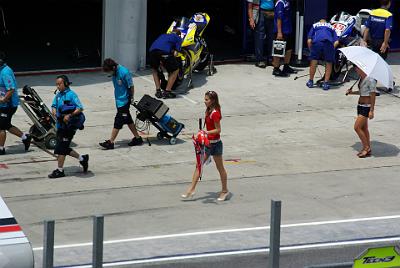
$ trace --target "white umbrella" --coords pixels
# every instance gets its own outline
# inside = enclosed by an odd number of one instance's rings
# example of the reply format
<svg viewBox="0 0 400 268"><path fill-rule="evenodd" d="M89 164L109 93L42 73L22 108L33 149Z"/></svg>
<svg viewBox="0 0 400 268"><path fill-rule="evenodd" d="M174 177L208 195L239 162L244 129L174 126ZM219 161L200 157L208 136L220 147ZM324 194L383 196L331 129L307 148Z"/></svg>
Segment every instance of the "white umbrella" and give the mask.
<svg viewBox="0 0 400 268"><path fill-rule="evenodd" d="M376 80L380 83L387 88L393 88L393 74L391 68L383 58L376 53L369 49L364 47L356 46L349 46L351 47L342 48L338 49L345 55L347 59L353 63L358 67L368 76Z"/></svg>

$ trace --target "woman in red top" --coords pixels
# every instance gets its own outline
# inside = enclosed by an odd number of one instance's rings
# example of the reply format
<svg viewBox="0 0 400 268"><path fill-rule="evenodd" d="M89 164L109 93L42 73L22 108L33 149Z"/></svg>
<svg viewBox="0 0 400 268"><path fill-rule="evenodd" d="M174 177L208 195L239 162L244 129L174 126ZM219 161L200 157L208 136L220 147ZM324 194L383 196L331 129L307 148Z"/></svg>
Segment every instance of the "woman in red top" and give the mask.
<svg viewBox="0 0 400 268"><path fill-rule="evenodd" d="M229 192L227 186L227 173L224 167L223 160L223 144L220 139L221 127L221 109L217 93L213 91L208 91L205 95L205 100L206 110L205 117L206 129L206 133L210 142L210 148L206 147L206 155L205 163L211 155L214 160L220 175L222 185L222 189L217 200L220 201L225 201L229 195ZM182 195L182 199L192 199L195 193L195 188L199 180L200 175L197 167L194 172L191 185L186 193Z"/></svg>

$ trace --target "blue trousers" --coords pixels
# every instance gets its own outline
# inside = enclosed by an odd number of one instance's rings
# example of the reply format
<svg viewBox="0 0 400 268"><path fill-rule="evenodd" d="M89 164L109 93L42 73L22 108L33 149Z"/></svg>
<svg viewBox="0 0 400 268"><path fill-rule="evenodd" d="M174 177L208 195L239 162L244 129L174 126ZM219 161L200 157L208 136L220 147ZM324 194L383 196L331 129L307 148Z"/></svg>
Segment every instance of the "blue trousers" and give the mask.
<svg viewBox="0 0 400 268"><path fill-rule="evenodd" d="M268 17L261 13L259 17L259 19L255 29L255 52L256 60L259 61L265 61L267 57L271 57L272 51L272 44L274 36L273 29L274 31L274 21L273 17ZM266 48L267 52L268 53L264 54L264 50Z"/></svg>

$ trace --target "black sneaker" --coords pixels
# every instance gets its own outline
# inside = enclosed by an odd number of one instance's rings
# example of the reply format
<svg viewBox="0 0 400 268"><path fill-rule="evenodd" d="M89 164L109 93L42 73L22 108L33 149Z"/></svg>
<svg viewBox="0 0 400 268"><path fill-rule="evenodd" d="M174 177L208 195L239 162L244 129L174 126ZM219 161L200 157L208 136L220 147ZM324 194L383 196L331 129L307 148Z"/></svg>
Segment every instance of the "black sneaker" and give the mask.
<svg viewBox="0 0 400 268"><path fill-rule="evenodd" d="M277 77L288 77L288 74L284 72L278 68L274 68L273 72L272 74Z"/></svg>
<svg viewBox="0 0 400 268"><path fill-rule="evenodd" d="M176 97L176 95L170 91L164 91L163 94L163 99L174 98Z"/></svg>
<svg viewBox="0 0 400 268"><path fill-rule="evenodd" d="M157 97L155 98L162 98L163 97L163 93L161 89L157 89L156 92L155 96Z"/></svg>
<svg viewBox="0 0 400 268"><path fill-rule="evenodd" d="M48 178L53 179L58 178L65 177L65 175L64 171L59 171L61 170L58 169L54 170L50 175L49 173Z"/></svg>
<svg viewBox="0 0 400 268"><path fill-rule="evenodd" d="M100 146L108 150L113 149L114 149L114 143L113 143L109 140L107 140L104 142L99 143Z"/></svg>
<svg viewBox="0 0 400 268"><path fill-rule="evenodd" d="M258 62L254 65L257 67L262 68L266 68L267 66L268 65L264 62L262 61Z"/></svg>
<svg viewBox="0 0 400 268"><path fill-rule="evenodd" d="M288 65L284 65L283 70L284 73L291 74L297 74L298 72L298 71L292 68Z"/></svg>
<svg viewBox="0 0 400 268"><path fill-rule="evenodd" d="M86 173L87 173L88 169L89 155L87 154L82 156L83 160L79 162L81 163L79 164L81 164L83 168L83 172Z"/></svg>
<svg viewBox="0 0 400 268"><path fill-rule="evenodd" d="M140 138L134 138L131 140L132 141L127 144L130 146L136 146L141 145L143 144L143 140L142 137L138 137Z"/></svg>
<svg viewBox="0 0 400 268"><path fill-rule="evenodd" d="M0 155L5 155L6 154L5 149L4 147L1 151L0 149Z"/></svg>
<svg viewBox="0 0 400 268"><path fill-rule="evenodd" d="M28 151L30 147L32 138L32 136L28 134L27 136L26 134L26 139L22 141L25 147L25 151Z"/></svg>

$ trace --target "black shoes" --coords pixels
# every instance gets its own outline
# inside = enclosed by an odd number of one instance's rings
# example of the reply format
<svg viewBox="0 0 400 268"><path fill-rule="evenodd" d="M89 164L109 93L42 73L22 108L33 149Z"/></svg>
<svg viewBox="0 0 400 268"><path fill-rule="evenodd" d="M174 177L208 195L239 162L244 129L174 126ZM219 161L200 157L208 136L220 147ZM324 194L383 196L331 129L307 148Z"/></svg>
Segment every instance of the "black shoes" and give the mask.
<svg viewBox="0 0 400 268"><path fill-rule="evenodd" d="M274 68L273 72L272 74L277 77L287 77L289 76L288 73L284 72L278 68Z"/></svg>
<svg viewBox="0 0 400 268"><path fill-rule="evenodd" d="M161 89L157 89L156 92L155 96L157 97L155 98L159 98L159 99L163 97L163 94Z"/></svg>
<svg viewBox="0 0 400 268"><path fill-rule="evenodd" d="M111 150L114 149L114 143L110 143L112 142L109 140L104 141L106 142L99 143L99 145L107 150ZM140 136L139 138L134 138L127 144L130 146L135 146L143 144L143 140Z"/></svg>
<svg viewBox="0 0 400 268"><path fill-rule="evenodd" d="M89 155L85 154L87 155L83 155L82 157L83 159L84 160L80 161L80 165L81 164L83 168L83 172L86 173L87 173L88 169Z"/></svg>
<svg viewBox="0 0 400 268"><path fill-rule="evenodd" d="M274 76L279 77L287 77L291 74L296 74L298 71L292 68L288 65L284 65L283 69L281 70L278 68L274 68L273 73Z"/></svg>
<svg viewBox="0 0 400 268"><path fill-rule="evenodd" d="M176 97L176 95L170 91L165 91L162 93L162 97L163 99L174 98Z"/></svg>
<svg viewBox="0 0 400 268"><path fill-rule="evenodd" d="M99 145L107 150L111 150L114 149L114 143L113 143L109 140L107 140L104 142L99 143Z"/></svg>
<svg viewBox="0 0 400 268"><path fill-rule="evenodd" d="M54 170L50 175L49 173L48 178L53 179L58 178L65 177L65 175L64 171L59 171L61 170L58 169Z"/></svg>
<svg viewBox="0 0 400 268"><path fill-rule="evenodd" d="M290 74L297 74L298 72L298 71L292 68L288 65L284 65L283 70L281 70L285 73Z"/></svg>
<svg viewBox="0 0 400 268"><path fill-rule="evenodd" d="M48 175L48 178L53 179L64 177L65 177L65 175L64 170L60 171L61 170L57 169L52 172L52 173ZM87 173L89 165L89 155L84 155L82 156L83 160L79 162L82 166L83 168L83 172L86 173Z"/></svg>
<svg viewBox="0 0 400 268"><path fill-rule="evenodd" d="M27 152L29 149L31 144L32 138L32 136L28 134L27 136L26 134L26 139L22 141L24 145L25 152ZM5 149L4 147L1 151L0 149L0 155L4 155L6 154Z"/></svg>
<svg viewBox="0 0 400 268"><path fill-rule="evenodd" d="M32 136L28 134L27 136L26 134L26 139L21 141L23 142L23 143L25 147L25 151L28 151L30 147L32 138Z"/></svg>
<svg viewBox="0 0 400 268"><path fill-rule="evenodd" d="M143 140L140 136L139 138L134 138L131 140L132 141L127 144L130 146L136 146L141 145L143 144Z"/></svg>
<svg viewBox="0 0 400 268"><path fill-rule="evenodd" d="M164 90L163 92L161 89L157 89L156 92L155 96L160 99L163 98L163 99L174 98L176 97L176 95L170 91Z"/></svg>
<svg viewBox="0 0 400 268"><path fill-rule="evenodd" d="M267 64L265 62L261 61L259 63L258 61L255 65L256 67L263 68L263 69L267 67Z"/></svg>

